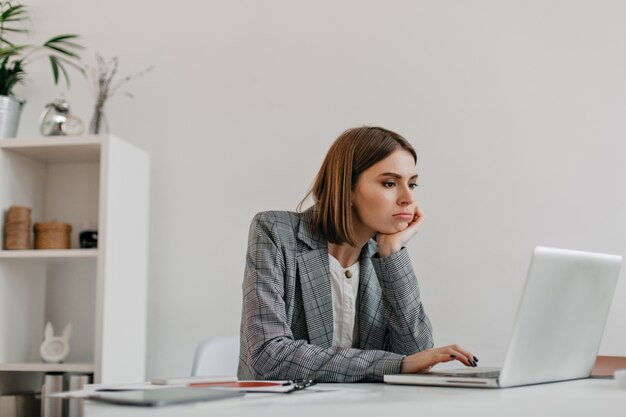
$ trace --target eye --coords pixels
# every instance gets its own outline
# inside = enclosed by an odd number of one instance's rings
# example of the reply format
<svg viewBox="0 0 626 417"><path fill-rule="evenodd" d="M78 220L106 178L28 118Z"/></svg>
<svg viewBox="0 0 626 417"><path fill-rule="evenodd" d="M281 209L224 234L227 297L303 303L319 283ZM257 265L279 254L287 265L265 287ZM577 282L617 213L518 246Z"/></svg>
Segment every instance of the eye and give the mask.
<svg viewBox="0 0 626 417"><path fill-rule="evenodd" d="M411 183L410 185L409 183L409 188L412 189L416 189L419 185L416 183Z"/></svg>
<svg viewBox="0 0 626 417"><path fill-rule="evenodd" d="M387 182L383 182L383 186L386 188L392 188L396 185L395 183L390 181L385 181Z"/></svg>

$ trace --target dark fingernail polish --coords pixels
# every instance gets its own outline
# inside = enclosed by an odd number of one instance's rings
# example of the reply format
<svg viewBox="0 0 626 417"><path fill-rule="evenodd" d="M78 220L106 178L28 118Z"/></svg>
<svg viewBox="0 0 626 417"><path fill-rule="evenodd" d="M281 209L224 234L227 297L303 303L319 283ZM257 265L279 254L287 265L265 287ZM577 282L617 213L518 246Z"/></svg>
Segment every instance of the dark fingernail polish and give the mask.
<svg viewBox="0 0 626 417"><path fill-rule="evenodd" d="M456 357L456 355L452 354L450 354L450 357L453 359L457 358Z"/></svg>
<svg viewBox="0 0 626 417"><path fill-rule="evenodd" d="M473 358L475 362L479 362L479 359L478 358L474 356Z"/></svg>

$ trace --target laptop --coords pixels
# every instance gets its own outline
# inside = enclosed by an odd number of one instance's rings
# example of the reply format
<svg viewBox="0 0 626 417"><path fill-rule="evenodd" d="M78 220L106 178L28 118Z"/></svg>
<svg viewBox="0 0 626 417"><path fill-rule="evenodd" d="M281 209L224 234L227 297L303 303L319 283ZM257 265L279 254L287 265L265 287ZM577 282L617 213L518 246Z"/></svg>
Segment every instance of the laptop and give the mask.
<svg viewBox="0 0 626 417"><path fill-rule="evenodd" d="M577 379L589 377L595 362L622 262L622 256L544 247L536 247L533 253L523 293L504 362L501 368L473 368L412 374L384 375L384 382L394 384L430 385L443 386L501 388Z"/></svg>

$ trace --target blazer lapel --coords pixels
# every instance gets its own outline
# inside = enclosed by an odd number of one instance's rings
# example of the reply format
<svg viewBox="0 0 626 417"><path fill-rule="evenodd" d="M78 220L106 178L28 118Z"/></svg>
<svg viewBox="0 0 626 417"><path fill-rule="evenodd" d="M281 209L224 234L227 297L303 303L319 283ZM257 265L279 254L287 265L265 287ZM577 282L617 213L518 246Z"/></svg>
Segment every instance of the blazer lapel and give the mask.
<svg viewBox="0 0 626 417"><path fill-rule="evenodd" d="M302 213L298 233L298 237L306 246L297 257L298 277L301 286L303 303L310 343L323 347L328 347L332 346L333 326L332 299L327 243L312 230L312 208Z"/></svg>
<svg viewBox="0 0 626 417"><path fill-rule="evenodd" d="M371 240L363 249L361 254L360 263L359 308L359 329L357 347L361 349L382 349L384 344L385 332L385 325L383 304L382 297L382 290L370 258L377 252L376 244Z"/></svg>

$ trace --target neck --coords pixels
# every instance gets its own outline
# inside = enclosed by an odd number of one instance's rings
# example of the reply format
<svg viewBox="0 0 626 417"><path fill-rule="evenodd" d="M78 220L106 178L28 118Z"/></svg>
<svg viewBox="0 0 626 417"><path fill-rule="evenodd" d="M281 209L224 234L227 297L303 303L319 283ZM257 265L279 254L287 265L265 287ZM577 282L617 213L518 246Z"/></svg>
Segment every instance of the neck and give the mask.
<svg viewBox="0 0 626 417"><path fill-rule="evenodd" d="M360 237L357 233L356 240L356 246L352 246L346 243L340 244L328 243L328 251L334 258L338 260L342 267L346 268L356 263L359 259L362 248L364 247L372 236L369 234L363 234Z"/></svg>
<svg viewBox="0 0 626 417"><path fill-rule="evenodd" d="M362 247L355 247L348 244L341 244L341 245L328 242L328 248L329 254L339 261L342 267L346 268L352 265L358 261L361 250Z"/></svg>
<svg viewBox="0 0 626 417"><path fill-rule="evenodd" d="M353 225L353 237L355 242L355 246L346 243L340 244L328 243L328 248L329 254L339 261L342 267L346 268L356 263L359 259L362 248L367 244L370 239L376 236L376 231L367 227L355 218L355 222Z"/></svg>

